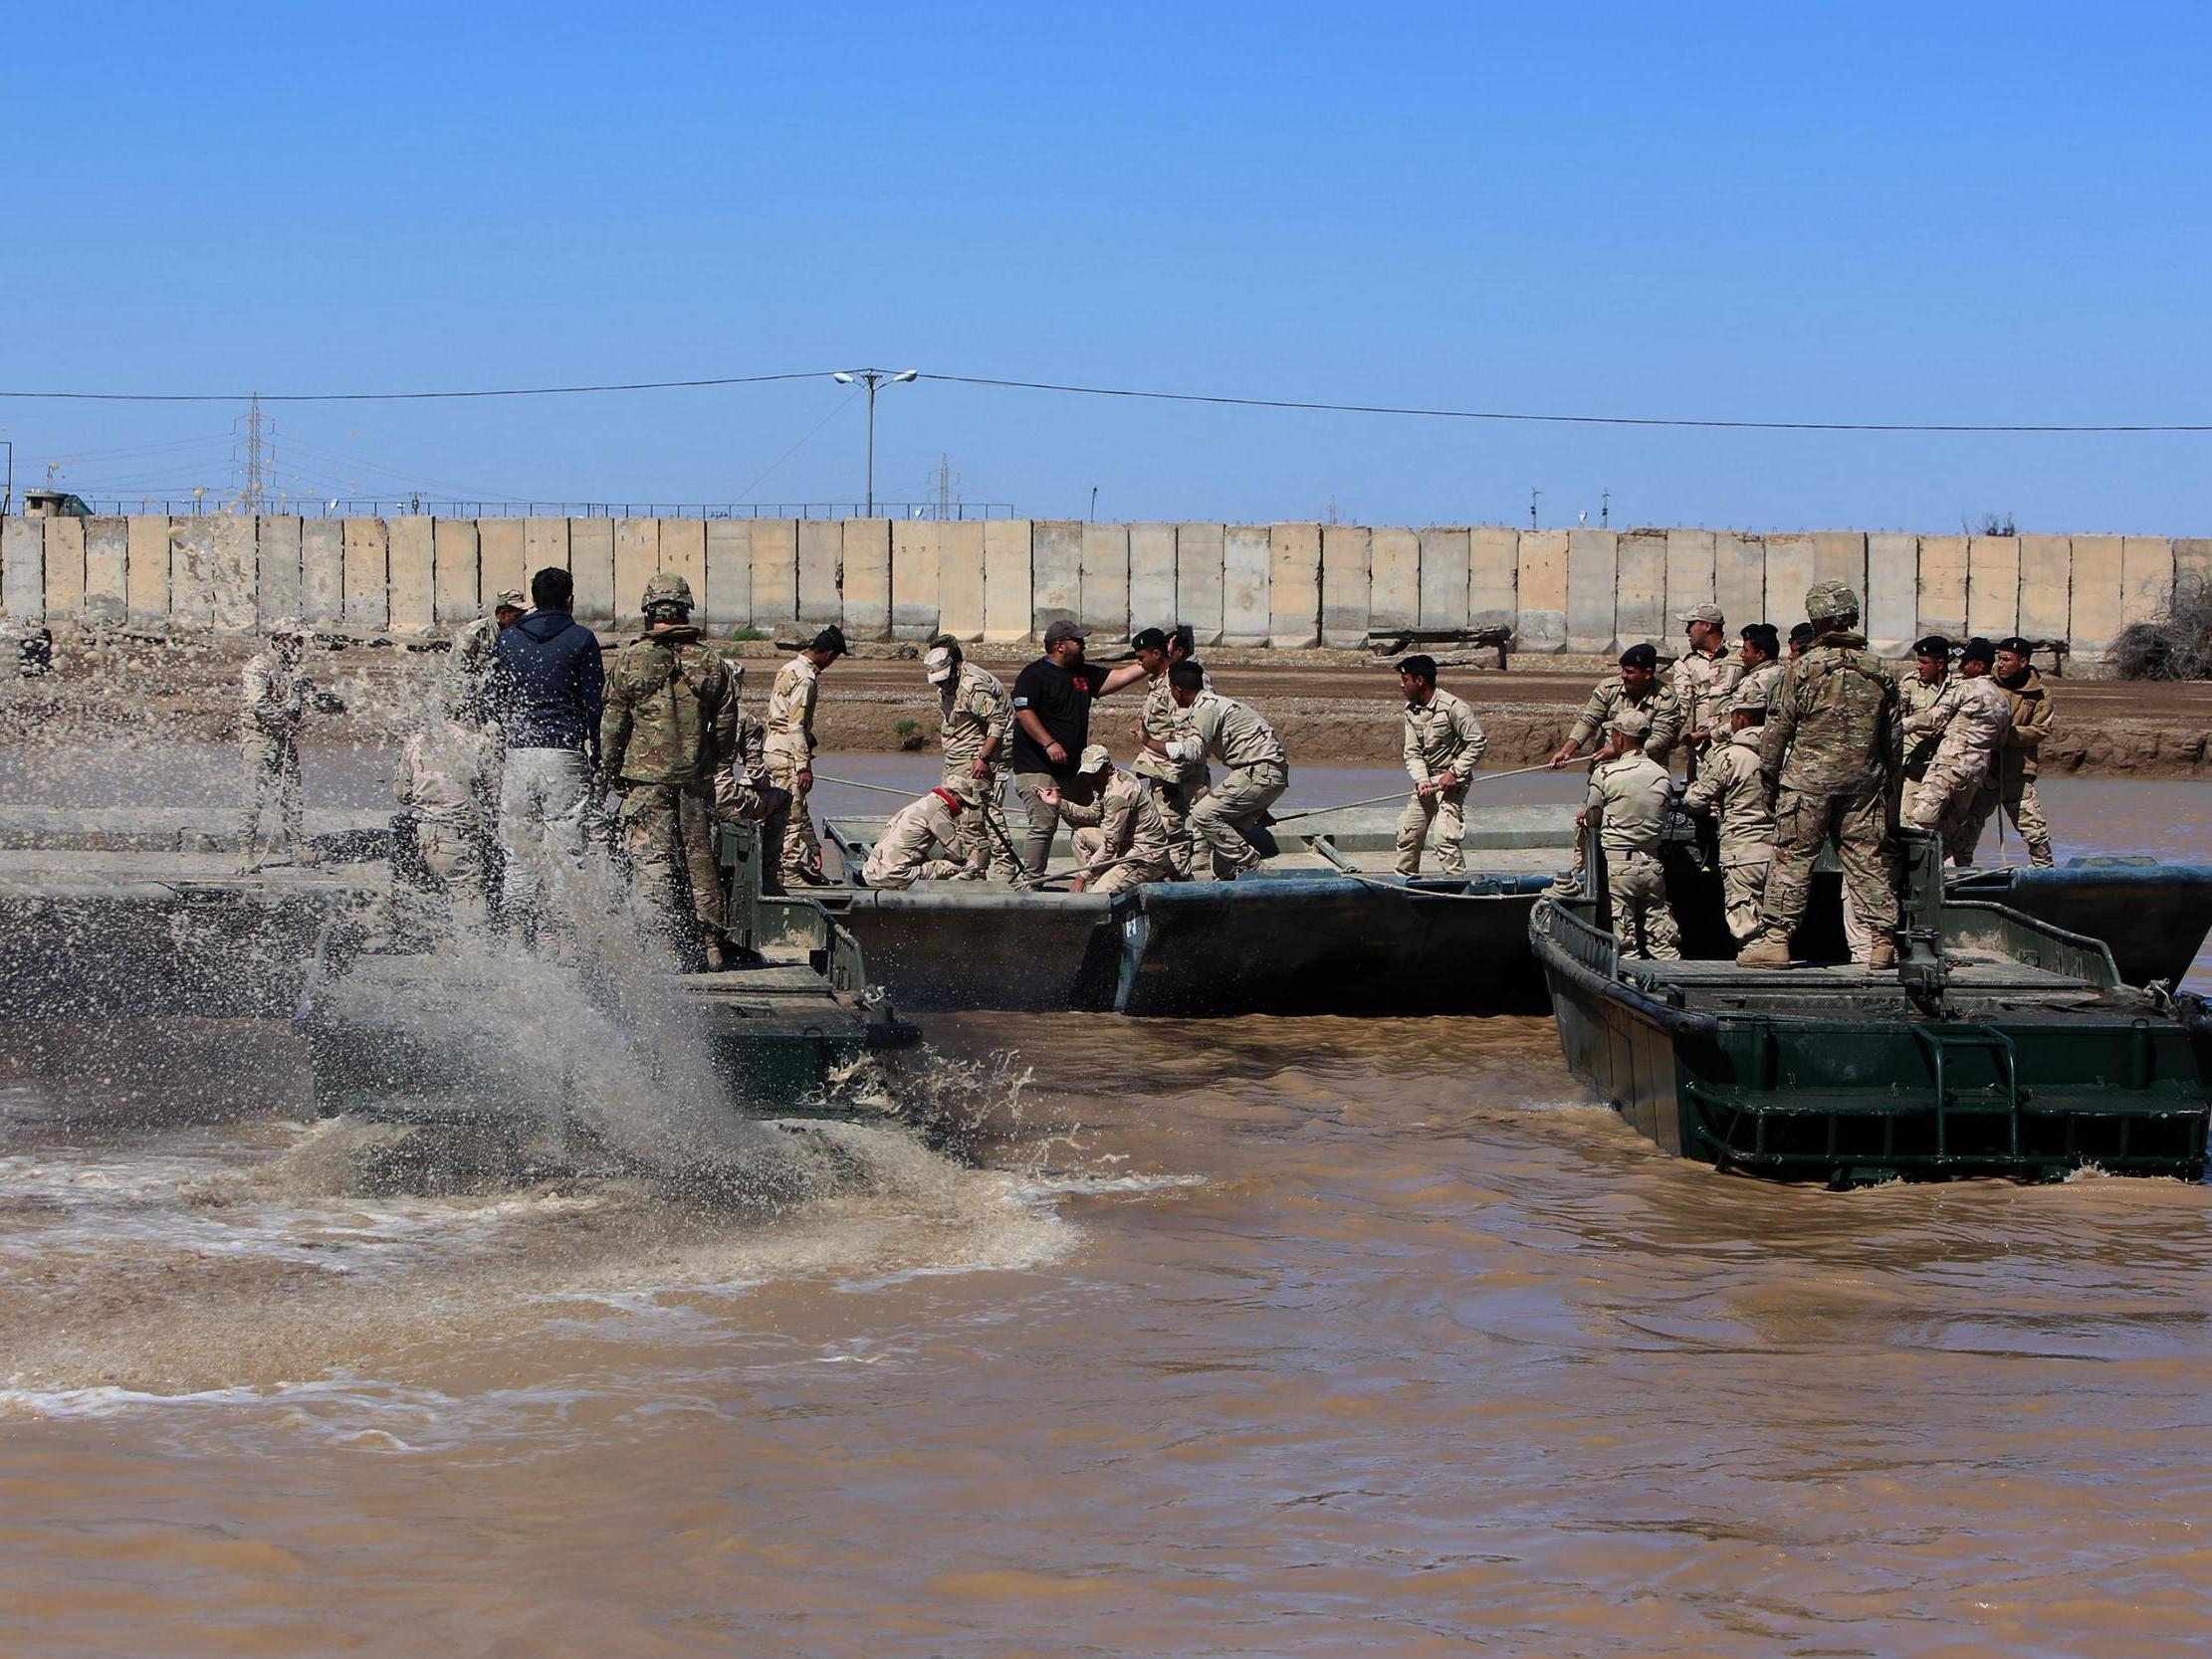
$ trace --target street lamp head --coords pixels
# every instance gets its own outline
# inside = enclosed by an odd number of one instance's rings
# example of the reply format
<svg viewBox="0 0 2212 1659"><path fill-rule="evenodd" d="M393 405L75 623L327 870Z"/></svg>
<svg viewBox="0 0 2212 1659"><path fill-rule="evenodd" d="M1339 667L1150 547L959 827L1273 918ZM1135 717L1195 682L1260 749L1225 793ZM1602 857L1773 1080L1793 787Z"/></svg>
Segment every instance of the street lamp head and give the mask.
<svg viewBox="0 0 2212 1659"><path fill-rule="evenodd" d="M892 377L893 383L903 383L915 381L918 377L919 369L910 369L898 373Z"/></svg>
<svg viewBox="0 0 2212 1659"><path fill-rule="evenodd" d="M831 378L837 383L848 385L854 383L855 376L849 372L837 371L832 374Z"/></svg>

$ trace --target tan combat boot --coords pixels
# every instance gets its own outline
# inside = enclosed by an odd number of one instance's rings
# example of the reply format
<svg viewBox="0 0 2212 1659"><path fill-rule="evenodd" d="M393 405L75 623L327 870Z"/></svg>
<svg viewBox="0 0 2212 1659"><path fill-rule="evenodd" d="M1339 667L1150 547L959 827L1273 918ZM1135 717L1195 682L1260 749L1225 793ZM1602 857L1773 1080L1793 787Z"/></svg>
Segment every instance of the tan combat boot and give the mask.
<svg viewBox="0 0 2212 1659"><path fill-rule="evenodd" d="M1782 938L1761 934L1743 947L1736 958L1736 965L1759 968L1787 968L1792 959L1788 942Z"/></svg>
<svg viewBox="0 0 2212 1659"><path fill-rule="evenodd" d="M1897 953L1894 940L1882 936L1872 943L1867 966L1869 971L1893 971L1897 966Z"/></svg>
<svg viewBox="0 0 2212 1659"><path fill-rule="evenodd" d="M721 931L703 923L700 927L700 937L705 972L720 972L728 970L731 964L730 956Z"/></svg>

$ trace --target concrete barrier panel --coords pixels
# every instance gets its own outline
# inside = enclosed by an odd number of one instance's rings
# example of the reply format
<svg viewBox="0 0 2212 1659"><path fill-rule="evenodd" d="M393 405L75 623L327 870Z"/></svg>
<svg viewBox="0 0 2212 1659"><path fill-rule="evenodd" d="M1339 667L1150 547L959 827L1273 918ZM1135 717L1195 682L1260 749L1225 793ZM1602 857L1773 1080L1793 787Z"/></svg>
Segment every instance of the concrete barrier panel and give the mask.
<svg viewBox="0 0 2212 1659"><path fill-rule="evenodd" d="M702 541L703 577L699 592L706 624L720 635L750 627L752 615L752 554L749 522L745 519L711 519L704 522Z"/></svg>
<svg viewBox="0 0 2212 1659"><path fill-rule="evenodd" d="M520 585L528 592L531 578L540 570L553 567L571 568L569 545L569 521L563 518L525 518L524 522L524 559L527 577Z"/></svg>
<svg viewBox="0 0 2212 1659"><path fill-rule="evenodd" d="M1918 581L1918 537L1904 533L1873 533L1867 537L1868 570L1865 625L1871 648L1885 655L1902 656L1922 634L1917 625Z"/></svg>
<svg viewBox="0 0 2212 1659"><path fill-rule="evenodd" d="M259 518L257 538L257 599L259 619L264 626L283 618L306 618L303 554L303 519L295 516L270 516Z"/></svg>
<svg viewBox="0 0 2212 1659"><path fill-rule="evenodd" d="M127 521L126 605L128 618L135 623L165 623L169 613L169 519L164 516L132 516Z"/></svg>
<svg viewBox="0 0 2212 1659"><path fill-rule="evenodd" d="M1665 594L1667 537L1663 530L1640 529L1620 534L1617 544L1617 585L1615 635L1619 648L1647 641L1671 649L1666 642L1681 635L1680 626L1671 623L1666 613Z"/></svg>
<svg viewBox="0 0 2212 1659"><path fill-rule="evenodd" d="M1669 528L1665 533L1665 584L1664 607L1670 629L1678 630L1682 625L1673 620L1683 612L1698 604L1717 603L1715 580L1715 541L1711 531L1694 528ZM1749 614L1739 618L1729 614L1730 639L1742 625L1763 619Z"/></svg>
<svg viewBox="0 0 2212 1659"><path fill-rule="evenodd" d="M889 636L891 615L890 572L890 521L881 518L844 520L842 583L843 627L853 640L881 640Z"/></svg>
<svg viewBox="0 0 2212 1659"><path fill-rule="evenodd" d="M172 618L188 623L207 624L213 622L215 569L214 524L211 515L172 518L170 529L170 601ZM377 603L382 604L384 592L383 572L379 564L376 583ZM377 520L381 546L381 520Z"/></svg>
<svg viewBox="0 0 2212 1659"><path fill-rule="evenodd" d="M2018 536L1977 535L1970 537L1968 553L1967 632L1994 640L2017 631L2020 570L2020 548Z"/></svg>
<svg viewBox="0 0 2212 1659"><path fill-rule="evenodd" d="M1777 622L1767 592L1765 581L1766 556L1763 537L1735 531L1713 532L1713 601L1721 607L1733 631L1751 622ZM1778 624L1785 641L1790 623L1784 620Z"/></svg>
<svg viewBox="0 0 2212 1659"><path fill-rule="evenodd" d="M566 551L574 588L573 613L577 621L590 625L610 626L615 618L616 598L613 519L586 517L567 519Z"/></svg>
<svg viewBox="0 0 2212 1659"><path fill-rule="evenodd" d="M433 532L435 620L442 626L458 625L482 614L479 527L474 519L461 518L436 518Z"/></svg>
<svg viewBox="0 0 2212 1659"><path fill-rule="evenodd" d="M1419 531L1419 585L1418 624L1425 629L1462 629L1467 626L1470 548L1470 537L1467 528L1433 526Z"/></svg>
<svg viewBox="0 0 2212 1659"><path fill-rule="evenodd" d="M2175 579L2178 590L2183 583L2199 587L2212 582L2212 538L2179 538L2172 542L2175 564Z"/></svg>
<svg viewBox="0 0 2212 1659"><path fill-rule="evenodd" d="M659 521L659 557L662 570L682 577L690 586L694 601L693 622L703 627L709 622L704 610L707 596L706 521L694 518L668 518Z"/></svg>
<svg viewBox="0 0 2212 1659"><path fill-rule="evenodd" d="M1861 598L1864 617L1868 599L1868 553L1865 533L1858 531L1825 530L1813 532L1815 579L1840 581L1851 587Z"/></svg>
<svg viewBox="0 0 2212 1659"><path fill-rule="evenodd" d="M1269 586L1271 556L1268 526L1239 524L1223 526L1221 638L1226 645L1265 646L1270 636Z"/></svg>
<svg viewBox="0 0 2212 1659"><path fill-rule="evenodd" d="M1517 610L1518 538L1516 530L1503 526L1475 526L1469 532L1468 624L1469 628L1514 627Z"/></svg>
<svg viewBox="0 0 2212 1659"><path fill-rule="evenodd" d="M2018 632L2030 639L2070 639L2071 565L2071 543L2065 535L2021 535Z"/></svg>
<svg viewBox="0 0 2212 1659"><path fill-rule="evenodd" d="M1766 603L1769 613L1767 620L1776 624L1786 642L1789 629L1806 619L1804 598L1816 578L1816 550L1810 534L1770 534L1764 538Z"/></svg>
<svg viewBox="0 0 2212 1659"><path fill-rule="evenodd" d="M1080 621L1082 610L1082 554L1083 524L1073 520L1036 520L1033 527L1031 562L1032 568L1030 632L1041 638L1046 627L1055 620Z"/></svg>
<svg viewBox="0 0 2212 1659"><path fill-rule="evenodd" d="M1957 641L1966 638L1967 596L1969 553L1967 535L1923 535L1918 538L1918 596L1915 637L1935 633Z"/></svg>
<svg viewBox="0 0 2212 1659"><path fill-rule="evenodd" d="M1371 620L1372 536L1365 526L1332 524L1321 527L1321 642L1327 646L1356 647L1364 642Z"/></svg>
<svg viewBox="0 0 2212 1659"><path fill-rule="evenodd" d="M797 630L797 520L788 519L755 519L750 521L749 536L752 560L752 626L771 635L785 636Z"/></svg>
<svg viewBox="0 0 2212 1659"><path fill-rule="evenodd" d="M75 517L55 517L44 519L45 529L43 552L46 615L52 619L78 621L84 618L86 586L86 549L85 520Z"/></svg>
<svg viewBox="0 0 2212 1659"><path fill-rule="evenodd" d="M797 615L803 631L842 623L841 567L843 548L843 521L802 519L797 522Z"/></svg>
<svg viewBox="0 0 2212 1659"><path fill-rule="evenodd" d="M1123 640L1131 635L1129 534L1126 524L1090 522L1083 525L1080 558L1080 600L1083 625L1108 639Z"/></svg>
<svg viewBox="0 0 2212 1659"><path fill-rule="evenodd" d="M0 522L0 609L12 618L33 620L45 617L44 537L42 521L17 516Z"/></svg>
<svg viewBox="0 0 2212 1659"><path fill-rule="evenodd" d="M394 632L426 633L435 625L435 568L434 521L424 515L395 516L386 521L389 568L389 625Z"/></svg>
<svg viewBox="0 0 2212 1659"><path fill-rule="evenodd" d="M123 619L123 593L130 578L130 522L122 518L93 518L84 524L84 620L115 625ZM299 519L295 518L295 547L299 542ZM299 575L299 563L295 558L295 575Z"/></svg>
<svg viewBox="0 0 2212 1659"><path fill-rule="evenodd" d="M2161 620L2169 614L2173 596L2175 562L2171 542L2165 537L2129 535L2123 537L2121 617L2122 625Z"/></svg>
<svg viewBox="0 0 2212 1659"><path fill-rule="evenodd" d="M2101 656L2121 629L2122 591L2122 537L2115 534L2088 534L2071 536L2070 643L2074 651L2092 659Z"/></svg>
<svg viewBox="0 0 2212 1659"><path fill-rule="evenodd" d="M940 526L936 520L899 520L893 524L891 552L891 604L892 632L895 639L928 640L938 632L941 583Z"/></svg>
<svg viewBox="0 0 2212 1659"><path fill-rule="evenodd" d="M1322 534L1319 523L1298 522L1273 524L1269 530L1269 643L1277 648L1296 649L1316 645L1320 638Z"/></svg>
<svg viewBox="0 0 2212 1659"><path fill-rule="evenodd" d="M1420 569L1421 547L1419 534L1411 528L1379 527L1371 529L1369 548L1369 614L1365 632L1392 627L1414 628L1420 626Z"/></svg>
<svg viewBox="0 0 2212 1659"><path fill-rule="evenodd" d="M511 518L477 519L479 608L490 604L501 590L518 590L528 597L531 568L528 562L526 519Z"/></svg>
<svg viewBox="0 0 2212 1659"><path fill-rule="evenodd" d="M1610 653L1616 651L1616 598L1618 586L1618 536L1608 529L1580 528L1567 530L1567 649L1580 653Z"/></svg>
<svg viewBox="0 0 2212 1659"><path fill-rule="evenodd" d="M984 524L984 636L987 641L1008 643L1028 638L1032 605L1031 555L1033 526L1030 520L993 520Z"/></svg>
<svg viewBox="0 0 2212 1659"><path fill-rule="evenodd" d="M386 526L382 518L353 517L342 519L342 622L348 629L379 632L388 626L390 616ZM172 605L178 583L172 573Z"/></svg>
<svg viewBox="0 0 2212 1659"><path fill-rule="evenodd" d="M1149 627L1169 628L1178 620L1176 528L1171 524L1145 522L1128 525L1130 568L1130 621L1133 632Z"/></svg>
<svg viewBox="0 0 2212 1659"><path fill-rule="evenodd" d="M939 601L941 630L967 642L984 638L986 619L986 550L984 522L974 520L942 521L939 531Z"/></svg>
<svg viewBox="0 0 2212 1659"><path fill-rule="evenodd" d="M343 554L344 524L342 519L321 518L303 521L301 541L303 618L329 627L342 626L344 616Z"/></svg>
<svg viewBox="0 0 2212 1659"><path fill-rule="evenodd" d="M214 556L213 623L226 630L252 630L257 624L257 520L252 517L233 514L214 515Z"/></svg>
<svg viewBox="0 0 2212 1659"><path fill-rule="evenodd" d="M1570 560L1567 531L1533 529L1516 534L1516 650L1559 653L1567 649Z"/></svg>
<svg viewBox="0 0 2212 1659"><path fill-rule="evenodd" d="M1220 641L1223 632L1224 526L1219 523L1188 522L1177 526L1177 608L1179 620L1193 626L1196 644L1201 648Z"/></svg>
<svg viewBox="0 0 2212 1659"><path fill-rule="evenodd" d="M624 518L613 520L613 558L612 617L618 629L627 630L640 624L642 593L646 580L661 569L660 520L648 518Z"/></svg>

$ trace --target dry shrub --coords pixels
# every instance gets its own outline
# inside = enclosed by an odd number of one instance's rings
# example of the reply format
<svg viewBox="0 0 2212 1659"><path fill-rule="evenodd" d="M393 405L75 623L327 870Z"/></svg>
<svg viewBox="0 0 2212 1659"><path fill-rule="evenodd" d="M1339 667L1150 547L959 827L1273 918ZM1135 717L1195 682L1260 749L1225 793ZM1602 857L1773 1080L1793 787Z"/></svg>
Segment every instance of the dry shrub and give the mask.
<svg viewBox="0 0 2212 1659"><path fill-rule="evenodd" d="M2159 621L2130 624L2115 637L2106 654L2107 664L2119 678L2133 680L2188 681L2212 679L2212 585L2200 578L2186 577L2178 581L2168 615Z"/></svg>

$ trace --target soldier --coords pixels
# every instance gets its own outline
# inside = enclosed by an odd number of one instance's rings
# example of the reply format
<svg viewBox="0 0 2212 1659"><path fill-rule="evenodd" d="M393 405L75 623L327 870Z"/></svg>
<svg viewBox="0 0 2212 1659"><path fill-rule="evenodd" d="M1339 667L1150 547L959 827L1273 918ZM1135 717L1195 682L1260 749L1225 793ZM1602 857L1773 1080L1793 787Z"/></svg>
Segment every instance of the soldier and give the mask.
<svg viewBox="0 0 2212 1659"><path fill-rule="evenodd" d="M1578 829L1597 821L1606 864L1615 937L1621 955L1672 961L1680 958L1678 931L1668 903L1659 853L1673 783L1664 767L1642 751L1652 726L1650 717L1635 707L1620 706L1609 717L1607 751L1617 757L1594 766L1585 803L1576 820Z"/></svg>
<svg viewBox="0 0 2212 1659"><path fill-rule="evenodd" d="M1757 931L1759 910L1771 857L1774 820L1759 762L1768 703L1763 686L1748 680L1739 686L1728 714L1730 740L1710 747L1696 777L1682 797L1686 811L1716 819L1726 925L1740 946Z"/></svg>
<svg viewBox="0 0 2212 1659"><path fill-rule="evenodd" d="M633 877L675 940L683 935L682 914L687 908L709 972L729 966L724 934L725 905L714 828L717 781L736 749L738 703L734 680L720 655L702 644L699 629L689 622L694 597L685 577L662 571L648 578L640 601L646 631L620 649L607 680L599 736L602 772L623 795L617 823Z"/></svg>
<svg viewBox="0 0 2212 1659"><path fill-rule="evenodd" d="M281 858L307 868L320 862L305 832L298 736L310 712L342 714L345 704L329 692L318 693L300 665L306 634L298 621L284 618L271 628L268 648L251 659L242 674L242 749L245 799L238 838L238 875L249 875L265 862L257 856L262 820L273 809L278 818Z"/></svg>
<svg viewBox="0 0 2212 1659"><path fill-rule="evenodd" d="M512 589L499 591L483 614L454 630L450 666L457 691L482 701L489 700L489 683L497 658L497 647L501 633L519 623L528 611L524 592Z"/></svg>
<svg viewBox="0 0 2212 1659"><path fill-rule="evenodd" d="M1817 630L1812 622L1806 621L1793 626L1788 637L1787 663L1796 663L1811 646L1816 638Z"/></svg>
<svg viewBox="0 0 2212 1659"><path fill-rule="evenodd" d="M1211 772L1204 759L1180 763L1167 758L1164 745L1173 737L1177 712L1167 673L1176 663L1189 659L1195 647L1194 629L1180 623L1171 632L1156 628L1142 629L1131 641L1137 662L1151 682L1133 732L1140 746L1131 768L1151 793L1153 804L1169 838L1169 853L1176 880L1191 877L1193 848L1188 816L1211 788Z"/></svg>
<svg viewBox="0 0 2212 1659"><path fill-rule="evenodd" d="M1647 714L1651 733L1643 748L1648 757L1663 765L1683 726L1683 710L1677 695L1659 681L1657 648L1641 643L1620 654L1620 673L1597 684L1565 741L1550 757L1550 765L1557 770L1576 757L1585 744L1609 731L1614 715L1627 706ZM1607 743L1592 759L1601 765L1621 752Z"/></svg>
<svg viewBox="0 0 2212 1659"><path fill-rule="evenodd" d="M812 786L811 754L819 744L812 730L818 693L818 676L849 650L839 627L827 626L777 674L766 712L766 752L772 782L791 794L791 809L783 841L781 879L786 884L829 885L822 868L821 847L805 800Z"/></svg>
<svg viewBox="0 0 2212 1659"><path fill-rule="evenodd" d="M1777 631L1770 623L1747 624L1740 632L1739 659L1742 672L1737 684L1738 696L1748 687L1755 686L1760 690L1762 707L1770 707L1785 668L1780 661L1781 646Z"/></svg>
<svg viewBox="0 0 2212 1659"><path fill-rule="evenodd" d="M1770 710L1761 747L1761 772L1774 798L1775 839L1757 934L1738 954L1739 965L1783 968L1791 959L1791 939L1807 906L1812 865L1825 842L1835 842L1847 890L1872 934L1867 965L1878 970L1895 967L1898 863L1889 817L1894 784L1901 771L1901 730L1897 683L1858 633L1859 597L1842 583L1824 580L1807 591L1807 614L1818 631L1814 643L1785 673L1780 697Z"/></svg>
<svg viewBox="0 0 2212 1659"><path fill-rule="evenodd" d="M1072 842L1081 868L1070 883L1070 892L1092 890L1110 896L1146 883L1170 880L1174 873L1170 836L1151 794L1141 780L1114 767L1110 753L1103 744L1090 744L1080 756L1079 771L1088 790L1088 801L1072 801L1048 786L1041 795L1073 829Z"/></svg>
<svg viewBox="0 0 2212 1659"><path fill-rule="evenodd" d="M918 880L980 880L984 872L968 863L961 820L982 804L982 785L974 776L955 776L892 815L860 872L866 886L903 890ZM941 850L956 857L933 856Z"/></svg>
<svg viewBox="0 0 2212 1659"><path fill-rule="evenodd" d="M497 757L497 741L463 696L448 697L440 715L424 722L404 740L393 791L408 823L419 864L447 898L454 922L480 929L488 918L489 876L485 861L485 820L492 806L490 788Z"/></svg>
<svg viewBox="0 0 2212 1659"><path fill-rule="evenodd" d="M1673 690L1683 710L1688 772L1693 778L1707 743L1726 737L1726 712L1744 667L1727 657L1724 615L1718 604L1700 604L1677 616L1685 626L1687 648L1673 670Z"/></svg>
<svg viewBox="0 0 2212 1659"><path fill-rule="evenodd" d="M1182 761L1217 756L1228 769L1224 778L1190 814L1191 835L1211 848L1215 873L1220 880L1257 867L1264 856L1249 838L1250 830L1263 827L1268 809L1286 790L1289 775L1283 746L1269 726L1251 708L1206 689L1207 678L1202 664L1187 660L1169 669L1171 695L1179 711L1175 736L1164 745L1167 759Z"/></svg>
<svg viewBox="0 0 2212 1659"><path fill-rule="evenodd" d="M1929 635L1914 644L1915 673L1900 684L1900 711L1905 737L1903 751L1903 782L1900 803L1900 818L1909 822L1916 791L1927 772L1940 737L1940 729L1930 729L1924 721L1948 687L1952 644L1945 636Z"/></svg>
<svg viewBox="0 0 2212 1659"><path fill-rule="evenodd" d="M765 728L760 721L747 714L740 704L730 762L715 778L715 816L723 821L753 823L762 826L759 860L763 891L771 895L784 892L780 877L781 851L791 798L788 792L771 782L766 757Z"/></svg>
<svg viewBox="0 0 2212 1659"><path fill-rule="evenodd" d="M2026 844L2034 867L2051 867L2055 862L2052 839L2036 793L2040 746L2051 727L2054 711L2048 689L2030 660L2032 647L2024 637L2012 636L1997 643L1993 678L2011 701L2012 721L1997 755L1995 775L1974 802L1968 823L1961 830L1962 844L1970 860L1990 817L2001 807Z"/></svg>
<svg viewBox="0 0 2212 1659"><path fill-rule="evenodd" d="M1437 687L1437 661L1426 654L1408 657L1397 665L1405 698L1403 761L1417 788L1403 811L1397 827L1397 873L1410 877L1419 874L1424 847L1432 822L1437 827L1438 866L1445 875L1463 874L1464 802L1474 771L1486 749L1486 735L1466 702Z"/></svg>
<svg viewBox="0 0 2212 1659"><path fill-rule="evenodd" d="M979 808L960 817L971 866L996 880L1013 882L1020 874L1012 853L1010 833L1003 814L1003 791L1007 775L1012 706L1003 684L985 669L966 663L962 646L953 635L939 635L924 658L925 676L939 691L944 779L972 778L979 787Z"/></svg>
<svg viewBox="0 0 2212 1659"><path fill-rule="evenodd" d="M1989 675L1996 652L1986 639L1971 639L1959 654L1959 674L1942 682L1940 693L1922 713L1905 715L1902 725L1908 748L1932 742L1919 785L1908 788L1903 822L1940 833L1954 865L1971 864L1976 837L1969 833L1977 797L1987 789L2012 719L2012 703Z"/></svg>

